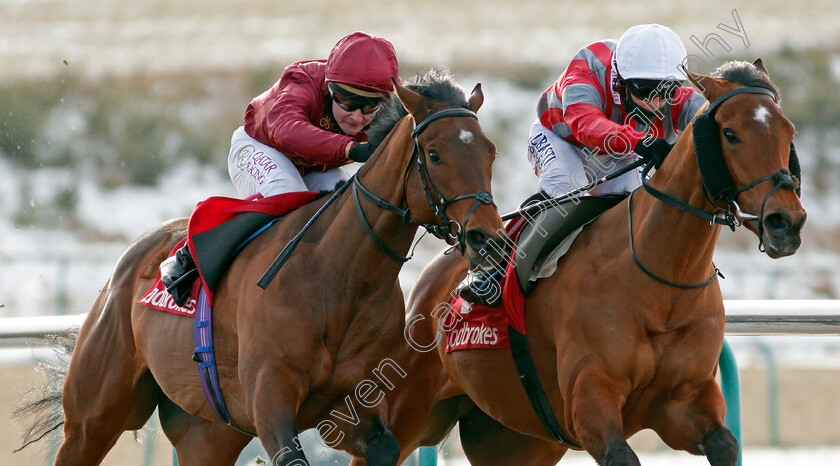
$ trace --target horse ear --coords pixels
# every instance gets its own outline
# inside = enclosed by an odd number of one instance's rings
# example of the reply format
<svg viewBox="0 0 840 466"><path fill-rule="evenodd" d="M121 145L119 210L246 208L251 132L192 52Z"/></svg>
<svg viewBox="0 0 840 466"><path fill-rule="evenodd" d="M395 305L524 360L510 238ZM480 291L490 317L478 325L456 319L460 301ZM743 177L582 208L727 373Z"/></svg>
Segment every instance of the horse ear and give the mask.
<svg viewBox="0 0 840 466"><path fill-rule="evenodd" d="M425 109L424 100L419 94L397 83L397 82L392 76L392 81L396 90L397 95L404 108L418 121L423 119L418 117L418 113Z"/></svg>
<svg viewBox="0 0 840 466"><path fill-rule="evenodd" d="M765 78L765 79L769 80L769 74L765 67L761 58L757 58L753 63L753 64Z"/></svg>
<svg viewBox="0 0 840 466"><path fill-rule="evenodd" d="M481 83L477 83L472 91L470 96L468 100L468 106L473 112L477 112L483 103L484 99L483 93L481 87Z"/></svg>
<svg viewBox="0 0 840 466"><path fill-rule="evenodd" d="M687 78L697 90L701 92L706 99L711 102L713 98L723 93L723 89L719 81L709 76L702 75L691 72L686 69L683 69Z"/></svg>

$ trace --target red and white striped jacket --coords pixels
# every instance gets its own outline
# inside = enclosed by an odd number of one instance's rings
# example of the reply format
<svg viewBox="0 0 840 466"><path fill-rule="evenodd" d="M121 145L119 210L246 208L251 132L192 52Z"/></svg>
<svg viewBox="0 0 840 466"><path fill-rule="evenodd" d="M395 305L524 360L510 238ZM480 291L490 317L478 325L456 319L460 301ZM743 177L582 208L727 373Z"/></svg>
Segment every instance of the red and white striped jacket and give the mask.
<svg viewBox="0 0 840 466"><path fill-rule="evenodd" d="M564 72L539 98L537 110L541 124L572 144L579 146L587 146L596 150L598 154L630 154L636 143L649 133L658 138L663 138L672 143L676 140L677 132L685 128L706 100L692 88L682 87L674 94L674 98L661 109L664 118L657 118L652 125L629 116L622 103L621 97L613 85L617 77L613 68L613 56L618 41L606 40L593 43L579 50Z"/></svg>

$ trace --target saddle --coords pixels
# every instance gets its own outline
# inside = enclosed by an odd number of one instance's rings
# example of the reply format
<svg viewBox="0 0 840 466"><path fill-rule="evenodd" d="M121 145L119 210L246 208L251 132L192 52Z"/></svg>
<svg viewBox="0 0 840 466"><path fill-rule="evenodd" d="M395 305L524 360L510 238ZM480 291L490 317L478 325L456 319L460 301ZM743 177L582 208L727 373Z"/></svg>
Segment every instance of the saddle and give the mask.
<svg viewBox="0 0 840 466"><path fill-rule="evenodd" d="M161 272L157 277L151 289L137 302L151 308L171 313L194 317L194 333L195 351L192 358L197 364L203 392L213 412L224 422L235 429L251 436L256 435L235 424L228 411L222 395L215 361L212 328L212 299L213 293L238 252L247 243L264 231L283 215L316 199L320 193L306 192L285 193L256 200L245 200L222 197L212 197L198 204L189 221L187 238L183 239L170 254L170 258L176 256L186 244L189 249L187 256L191 260L182 260L188 267L193 260L198 273L189 273L186 278L195 282L187 283L189 295L185 304L179 305L161 283Z"/></svg>
<svg viewBox="0 0 840 466"><path fill-rule="evenodd" d="M177 259L183 276L177 277L178 282L183 281L184 302L176 302L166 289L160 272L150 290L137 302L154 309L177 314L190 316L194 315L200 289L204 288L209 302L212 302L213 293L241 248L287 213L316 199L320 193L308 192L287 193L254 200L246 200L223 197L212 197L198 203L189 220L187 237L177 244L170 253L168 261Z"/></svg>
<svg viewBox="0 0 840 466"><path fill-rule="evenodd" d="M535 277L546 258L553 255L559 257L555 252L571 235L576 235L579 229L598 218L601 214L625 198L627 194L611 194L613 195L585 196L571 199L549 206L533 214L525 215L526 221L519 234L516 243L517 252L512 256L516 259L515 270L519 285L524 294L528 293L536 283ZM540 191L526 200L521 206L526 207L550 199L544 192Z"/></svg>
<svg viewBox="0 0 840 466"><path fill-rule="evenodd" d="M557 261L566 251L583 226L593 221L605 211L624 199L627 195L606 195L602 196L587 196L554 204L550 202L539 205L545 206L530 214L523 214L507 223L506 227L508 235L515 246L508 255L501 279L491 287L500 297L499 307L459 294L449 303L458 321L447 324L451 336L452 331L461 331L465 335L467 326L477 329L486 328L498 330L499 340L487 345L477 341L461 341L456 338L448 340L447 351L474 348L507 347L507 325L525 335L525 318L524 307L525 297L537 283L537 279L549 276L556 270ZM522 203L523 209L550 199L541 191ZM491 277L487 281L496 280Z"/></svg>

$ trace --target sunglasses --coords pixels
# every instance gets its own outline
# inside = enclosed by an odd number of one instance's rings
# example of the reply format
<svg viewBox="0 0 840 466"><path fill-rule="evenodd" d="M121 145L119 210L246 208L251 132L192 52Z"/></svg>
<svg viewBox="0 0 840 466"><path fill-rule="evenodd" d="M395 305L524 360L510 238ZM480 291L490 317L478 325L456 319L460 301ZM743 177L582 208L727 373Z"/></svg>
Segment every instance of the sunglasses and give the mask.
<svg viewBox="0 0 840 466"><path fill-rule="evenodd" d="M654 86L649 85L645 85L630 81L629 80L626 84L631 93L637 97L644 100L650 99L657 96L667 100L671 100L679 87L677 84L663 81Z"/></svg>
<svg viewBox="0 0 840 466"><path fill-rule="evenodd" d="M374 104L359 104L348 99L336 92L330 89L330 93L333 100L341 109L348 112L352 112L359 109L363 115L369 115L374 113L379 110L382 104L381 102Z"/></svg>

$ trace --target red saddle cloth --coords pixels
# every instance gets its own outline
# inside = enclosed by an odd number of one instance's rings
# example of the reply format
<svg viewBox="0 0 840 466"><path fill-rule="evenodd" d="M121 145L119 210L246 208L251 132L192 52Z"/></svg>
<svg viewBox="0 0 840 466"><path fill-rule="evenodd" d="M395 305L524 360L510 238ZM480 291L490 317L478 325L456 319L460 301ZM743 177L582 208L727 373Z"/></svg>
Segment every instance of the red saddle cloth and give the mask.
<svg viewBox="0 0 840 466"><path fill-rule="evenodd" d="M254 200L223 197L212 197L198 203L190 218L188 226L188 237L178 243L169 254L170 257L189 240L190 252L198 265L199 277L192 285L190 297L182 308L177 306L161 282L159 271L153 286L136 302L151 308L180 315L195 316L199 290L204 286L207 296L208 304L212 303L213 286L205 286L209 283L217 283L226 266L240 246L251 239L273 220L315 200L319 193L305 191L286 193ZM257 213L265 215L252 216L244 222L234 221L244 213ZM202 235L205 239L201 242L207 246L196 249L194 235ZM218 244L231 236L243 237L234 244ZM211 263L219 270L205 270L201 264ZM220 251L225 256L220 259L210 256ZM205 279L205 275L211 273L214 277L209 281Z"/></svg>
<svg viewBox="0 0 840 466"><path fill-rule="evenodd" d="M443 319L443 328L447 336L446 351L448 353L456 350L486 348L499 349L510 348L507 327L512 327L520 333L525 334L524 302L525 298L516 278L514 249L499 285L502 290L502 304L495 308L477 304L468 304L456 296L449 304L449 311ZM523 226L527 223L524 217L517 217L506 224L507 233L512 242L516 241Z"/></svg>
<svg viewBox="0 0 840 466"><path fill-rule="evenodd" d="M150 308L179 315L194 317L198 300L198 294L203 281L196 279L191 288L189 297L183 307L176 305L172 296L161 282L161 275L159 270L154 283L147 293L136 302ZM169 257L173 256L177 250L182 247L188 239L184 238L170 252Z"/></svg>

